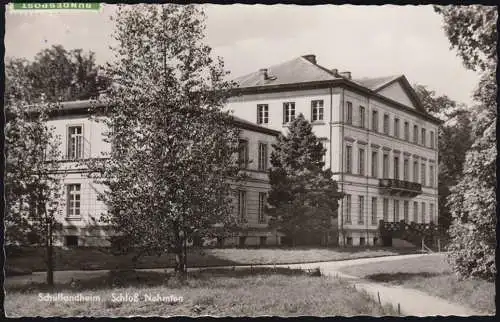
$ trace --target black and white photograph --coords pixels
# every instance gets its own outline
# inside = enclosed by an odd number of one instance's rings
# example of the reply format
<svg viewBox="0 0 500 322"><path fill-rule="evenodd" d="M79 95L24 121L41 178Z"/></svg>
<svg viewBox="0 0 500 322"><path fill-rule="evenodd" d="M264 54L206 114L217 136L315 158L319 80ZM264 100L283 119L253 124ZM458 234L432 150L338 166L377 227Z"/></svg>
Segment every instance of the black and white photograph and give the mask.
<svg viewBox="0 0 500 322"><path fill-rule="evenodd" d="M269 4L153 3L117 4L81 2L18 2L5 4L4 67L4 255L4 316L9 317L214 317L491 316L495 315L496 235L497 5L439 5Z"/></svg>

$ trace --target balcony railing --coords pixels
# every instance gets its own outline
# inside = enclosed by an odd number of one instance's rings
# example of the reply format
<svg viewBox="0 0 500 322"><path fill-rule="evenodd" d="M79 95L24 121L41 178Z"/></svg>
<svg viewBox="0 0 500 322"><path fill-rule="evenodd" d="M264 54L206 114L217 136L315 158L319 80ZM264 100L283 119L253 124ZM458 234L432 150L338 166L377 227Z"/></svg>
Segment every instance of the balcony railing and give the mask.
<svg viewBox="0 0 500 322"><path fill-rule="evenodd" d="M379 179L379 187L387 193L393 195L412 197L416 196L422 193L422 185L418 183L400 180L394 179Z"/></svg>

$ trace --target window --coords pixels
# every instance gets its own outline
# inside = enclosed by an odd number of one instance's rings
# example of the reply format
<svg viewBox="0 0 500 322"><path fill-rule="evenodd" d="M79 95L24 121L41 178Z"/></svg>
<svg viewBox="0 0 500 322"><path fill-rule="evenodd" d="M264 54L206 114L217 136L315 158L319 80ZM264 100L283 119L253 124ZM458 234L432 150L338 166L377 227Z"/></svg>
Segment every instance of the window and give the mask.
<svg viewBox="0 0 500 322"><path fill-rule="evenodd" d="M266 199L266 193L262 192L259 192L259 196L258 215L258 222L261 223L265 223L265 218L264 211Z"/></svg>
<svg viewBox="0 0 500 322"><path fill-rule="evenodd" d="M425 216L426 218L425 209L425 204L423 201L421 204L421 222L424 223L425 223Z"/></svg>
<svg viewBox="0 0 500 322"><path fill-rule="evenodd" d="M430 146L433 150L435 147L435 143L434 132L432 131L430 131Z"/></svg>
<svg viewBox="0 0 500 322"><path fill-rule="evenodd" d="M65 245L68 247L74 247L78 246L78 236L68 235L69 236L65 236Z"/></svg>
<svg viewBox="0 0 500 322"><path fill-rule="evenodd" d="M267 104L258 104L257 107L257 124L268 124L269 118L269 108Z"/></svg>
<svg viewBox="0 0 500 322"><path fill-rule="evenodd" d="M359 241L360 239L360 246L364 246L365 244L365 237L360 237Z"/></svg>
<svg viewBox="0 0 500 322"><path fill-rule="evenodd" d="M384 222L386 222L388 221L389 211L389 200L388 198L384 198L383 201L383 218Z"/></svg>
<svg viewBox="0 0 500 322"><path fill-rule="evenodd" d="M322 100L315 100L311 101L311 120L314 121L322 121L324 117L324 101Z"/></svg>
<svg viewBox="0 0 500 322"><path fill-rule="evenodd" d="M432 203L430 204L429 205L429 210L430 220L432 223L436 224L436 219L434 211L434 204Z"/></svg>
<svg viewBox="0 0 500 322"><path fill-rule="evenodd" d="M388 154L384 153L383 156L383 178L389 178L388 171L389 173L389 158Z"/></svg>
<svg viewBox="0 0 500 322"><path fill-rule="evenodd" d="M404 219L405 223L409 224L409 201L405 200L403 206L404 204Z"/></svg>
<svg viewBox="0 0 500 322"><path fill-rule="evenodd" d="M373 112L372 110L372 130L376 132L378 132L378 111L374 110Z"/></svg>
<svg viewBox="0 0 500 322"><path fill-rule="evenodd" d="M425 163L421 163L421 182L422 186L425 186L426 184L426 168Z"/></svg>
<svg viewBox="0 0 500 322"><path fill-rule="evenodd" d="M394 179L399 180L399 157L395 156L394 159Z"/></svg>
<svg viewBox="0 0 500 322"><path fill-rule="evenodd" d="M322 162L326 163L327 154L328 150L328 143L330 143L326 140L322 140L321 143L323 147L324 151L324 153L323 153L321 158Z"/></svg>
<svg viewBox="0 0 500 322"><path fill-rule="evenodd" d="M259 143L259 152L258 165L258 169L261 171L266 171L267 169L268 155L268 151L267 149L268 145L264 143Z"/></svg>
<svg viewBox="0 0 500 322"><path fill-rule="evenodd" d="M378 238L377 237L373 237L373 245L377 245L378 241Z"/></svg>
<svg viewBox="0 0 500 322"><path fill-rule="evenodd" d="M365 128L365 107L361 106L359 107L360 115L360 126L361 128Z"/></svg>
<svg viewBox="0 0 500 322"><path fill-rule="evenodd" d="M395 222L399 222L399 200L394 200L394 208L393 221Z"/></svg>
<svg viewBox="0 0 500 322"><path fill-rule="evenodd" d="M364 175L365 173L365 150L361 148L359 150L359 167L358 171L359 175Z"/></svg>
<svg viewBox="0 0 500 322"><path fill-rule="evenodd" d="M426 130L427 129L423 128L421 130L421 144L424 146L426 146Z"/></svg>
<svg viewBox="0 0 500 322"><path fill-rule="evenodd" d="M413 222L418 223L418 202L414 202L413 213Z"/></svg>
<svg viewBox="0 0 500 322"><path fill-rule="evenodd" d="M346 173L352 173L352 147L348 145L347 147L346 145Z"/></svg>
<svg viewBox="0 0 500 322"><path fill-rule="evenodd" d="M249 156L248 141L246 140L240 140L239 143L238 162L239 167L242 168L247 168L248 166L249 160Z"/></svg>
<svg viewBox="0 0 500 322"><path fill-rule="evenodd" d="M267 237L265 236L261 236L259 237L260 241L260 246L265 246L267 241Z"/></svg>
<svg viewBox="0 0 500 322"><path fill-rule="evenodd" d="M246 222L246 214L247 210L246 197L246 191L240 190L238 192L238 217L241 222Z"/></svg>
<svg viewBox="0 0 500 322"><path fill-rule="evenodd" d="M347 101L346 104L346 122L347 124L352 125L352 102Z"/></svg>
<svg viewBox="0 0 500 322"><path fill-rule="evenodd" d="M377 223L377 199L376 197L372 197L372 208L371 219L371 223L372 225L376 225Z"/></svg>
<svg viewBox="0 0 500 322"><path fill-rule="evenodd" d="M389 135L389 116L388 114L384 114L384 121L383 128L384 134Z"/></svg>
<svg viewBox="0 0 500 322"><path fill-rule="evenodd" d="M71 184L67 185L67 217L70 218L80 218L81 214L81 185L79 184Z"/></svg>
<svg viewBox="0 0 500 322"><path fill-rule="evenodd" d="M435 166L431 165L429 167L429 186L434 187L434 167Z"/></svg>
<svg viewBox="0 0 500 322"><path fill-rule="evenodd" d="M359 196L359 213L358 224L363 224L364 222L364 207L365 209L364 200L364 196Z"/></svg>
<svg viewBox="0 0 500 322"><path fill-rule="evenodd" d="M351 223L351 196L352 195L348 194L346 196L346 211L345 222L347 223Z"/></svg>
<svg viewBox="0 0 500 322"><path fill-rule="evenodd" d="M400 119L396 118L394 120L394 137L399 138L400 136L400 125L399 120Z"/></svg>
<svg viewBox="0 0 500 322"><path fill-rule="evenodd" d="M403 175L403 179L404 181L408 181L409 179L409 161L408 159L404 159Z"/></svg>
<svg viewBox="0 0 500 322"><path fill-rule="evenodd" d="M295 103L293 102L286 102L284 103L283 104L283 123L286 123L284 124L291 122L295 119Z"/></svg>
<svg viewBox="0 0 500 322"><path fill-rule="evenodd" d="M82 126L69 126L68 129L68 145L67 150L68 154L67 157L72 160L77 159L81 159L83 156L83 137Z"/></svg>
<svg viewBox="0 0 500 322"><path fill-rule="evenodd" d="M407 141L411 140L410 139L409 126L409 122L404 122L404 139Z"/></svg>
<svg viewBox="0 0 500 322"><path fill-rule="evenodd" d="M418 182L418 161L414 161L413 170L413 182Z"/></svg>
<svg viewBox="0 0 500 322"><path fill-rule="evenodd" d="M414 125L413 132L413 143L418 144L418 126L416 125Z"/></svg>
<svg viewBox="0 0 500 322"><path fill-rule="evenodd" d="M378 152L376 151L372 151L372 164L371 171L372 177L378 178Z"/></svg>

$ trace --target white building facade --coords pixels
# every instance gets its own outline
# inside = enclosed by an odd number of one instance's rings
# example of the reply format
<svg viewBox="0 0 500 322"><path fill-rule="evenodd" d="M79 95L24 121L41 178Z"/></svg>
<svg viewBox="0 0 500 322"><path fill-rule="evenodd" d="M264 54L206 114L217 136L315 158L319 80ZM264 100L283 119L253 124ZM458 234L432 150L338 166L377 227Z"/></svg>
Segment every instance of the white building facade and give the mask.
<svg viewBox="0 0 500 322"><path fill-rule="evenodd" d="M367 79L353 80L349 72L339 73L334 69L330 70L318 65L314 55L307 55L236 79L239 85L227 107L236 116L265 127L285 133L289 122L301 113L312 123L314 132L322 141L327 151L325 157L325 167L332 170L334 179L338 182L339 188L345 195L339 206L339 215L336 221L338 229L331 234L339 245L377 245L381 243L378 231L379 221L394 222L438 223L438 153L437 134L440 121L427 113L404 75Z"/></svg>
<svg viewBox="0 0 500 322"><path fill-rule="evenodd" d="M69 246L102 246L110 245L106 237L114 233L99 220L102 214L107 211L106 205L97 198L105 187L94 182L88 175L88 171L82 161L93 158L102 158L111 151L111 145L104 140L107 129L103 123L90 118L89 109L93 103L89 101L62 102L62 106L50 119L47 124L54 128L55 135L60 136L62 157L60 170L63 178L62 187L62 200L57 220L63 225L55 244ZM269 166L272 144L276 142L279 132L268 128L259 126L251 122L234 117L233 122L240 130L240 139L241 149L239 155L242 169L248 176L244 181L234 185L234 214L238 219L240 228L233 237L222 240L222 246L274 245L280 243L280 234L268 227L268 219L264 212L264 207L270 187L267 173Z"/></svg>

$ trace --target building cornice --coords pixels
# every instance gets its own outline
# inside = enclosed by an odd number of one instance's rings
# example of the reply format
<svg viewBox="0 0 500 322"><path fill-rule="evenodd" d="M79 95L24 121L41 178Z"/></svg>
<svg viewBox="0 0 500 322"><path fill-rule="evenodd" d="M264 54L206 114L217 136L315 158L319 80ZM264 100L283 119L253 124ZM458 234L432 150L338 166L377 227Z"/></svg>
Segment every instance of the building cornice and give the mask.
<svg viewBox="0 0 500 322"><path fill-rule="evenodd" d="M54 108L49 114L50 117L73 115L90 116L91 114L91 109L96 109L96 111L101 112L105 114L106 107L110 106L103 101L91 100L83 100L81 101L74 101L62 102L54 104ZM275 130L271 129L260 126L247 121L232 118L232 122L238 127L240 128L271 135L278 137L282 132Z"/></svg>
<svg viewBox="0 0 500 322"><path fill-rule="evenodd" d="M339 78L339 79L323 81L316 81L297 83L259 86L240 88L235 88L229 92L232 97L243 95L266 93L285 91L292 91L312 89L334 87L335 86L354 89L370 96L370 98L375 98L388 104L395 108L422 118L434 124L439 125L443 123L443 121L426 113L416 109L411 108L405 105L349 80L344 78Z"/></svg>

